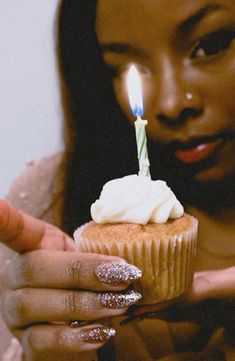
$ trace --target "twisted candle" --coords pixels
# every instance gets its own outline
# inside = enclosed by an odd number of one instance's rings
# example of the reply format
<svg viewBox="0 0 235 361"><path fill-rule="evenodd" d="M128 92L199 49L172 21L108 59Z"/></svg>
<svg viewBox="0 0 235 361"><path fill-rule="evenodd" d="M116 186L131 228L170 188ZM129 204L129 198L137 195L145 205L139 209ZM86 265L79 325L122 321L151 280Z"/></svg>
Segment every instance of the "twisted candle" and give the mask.
<svg viewBox="0 0 235 361"><path fill-rule="evenodd" d="M145 126L148 124L147 120L143 120L141 117L143 114L143 105L141 85L140 77L136 68L133 64L129 69L127 82L128 88L129 101L133 114L138 118L135 122L135 128L137 147L139 166L139 176L145 176L150 177L150 173L149 169L150 165L148 157L147 144L147 139L145 130Z"/></svg>
<svg viewBox="0 0 235 361"><path fill-rule="evenodd" d="M142 176L146 176L150 177L150 173L149 169L150 165L148 157L147 144L147 139L145 130L145 126L148 124L147 120L143 120L140 116L137 116L137 120L135 122L135 131L136 135L137 147L139 166L139 175Z"/></svg>

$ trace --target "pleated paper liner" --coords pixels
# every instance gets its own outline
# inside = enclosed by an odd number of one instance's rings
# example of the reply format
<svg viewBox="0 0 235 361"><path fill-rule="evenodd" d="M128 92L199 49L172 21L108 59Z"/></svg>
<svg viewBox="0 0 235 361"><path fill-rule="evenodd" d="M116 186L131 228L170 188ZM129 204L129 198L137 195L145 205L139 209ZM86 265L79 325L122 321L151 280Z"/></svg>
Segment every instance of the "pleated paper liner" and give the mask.
<svg viewBox="0 0 235 361"><path fill-rule="evenodd" d="M79 246L80 251L85 252L96 253L117 256L125 259L128 263L133 264L142 270L143 274L141 279L133 283L133 288L142 294L143 298L141 303L146 304L152 304L172 299L178 297L188 289L192 281L193 275L193 261L196 251L196 245L198 222L194 217L190 216L192 222L190 228L174 235L148 240L135 240L126 242L125 239L108 241L102 240L97 241L84 238L83 231L86 226L82 226L75 233L76 242ZM123 237L126 237L124 232Z"/></svg>

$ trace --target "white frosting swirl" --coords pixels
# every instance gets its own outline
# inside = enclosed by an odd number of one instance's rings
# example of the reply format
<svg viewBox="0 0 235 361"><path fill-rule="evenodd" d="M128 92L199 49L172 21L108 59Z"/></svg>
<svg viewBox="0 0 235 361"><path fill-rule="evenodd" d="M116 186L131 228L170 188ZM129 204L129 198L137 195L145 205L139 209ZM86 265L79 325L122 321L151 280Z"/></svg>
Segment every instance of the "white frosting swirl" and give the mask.
<svg viewBox="0 0 235 361"><path fill-rule="evenodd" d="M164 181L152 181L149 177L134 175L129 175L122 178L115 179L110 181L105 184L101 193L100 198L91 205L91 216L96 223L129 223L146 224L150 222L157 223L164 223L170 218L178 218L183 215L184 211L183 207L177 199L174 194Z"/></svg>

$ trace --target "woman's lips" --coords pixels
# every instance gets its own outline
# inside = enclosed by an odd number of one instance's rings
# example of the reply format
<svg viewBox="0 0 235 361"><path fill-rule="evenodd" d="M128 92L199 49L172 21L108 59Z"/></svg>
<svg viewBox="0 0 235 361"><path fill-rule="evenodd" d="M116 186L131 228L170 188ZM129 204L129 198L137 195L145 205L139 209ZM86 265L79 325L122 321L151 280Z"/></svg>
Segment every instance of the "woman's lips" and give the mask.
<svg viewBox="0 0 235 361"><path fill-rule="evenodd" d="M214 153L220 145L222 141L222 139L220 138L212 141L207 141L201 142L201 143L191 147L183 148L179 148L175 151L175 155L178 160L186 164L196 163L205 159Z"/></svg>

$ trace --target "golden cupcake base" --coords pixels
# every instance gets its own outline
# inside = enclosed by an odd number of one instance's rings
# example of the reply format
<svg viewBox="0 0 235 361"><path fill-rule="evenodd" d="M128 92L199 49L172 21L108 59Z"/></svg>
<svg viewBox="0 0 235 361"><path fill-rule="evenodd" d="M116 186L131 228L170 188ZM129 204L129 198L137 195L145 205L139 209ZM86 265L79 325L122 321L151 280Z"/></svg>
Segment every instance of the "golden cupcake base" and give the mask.
<svg viewBox="0 0 235 361"><path fill-rule="evenodd" d="M136 266L143 271L143 275L140 279L133 282L133 289L141 293L143 297L141 303L144 304L152 304L173 299L179 296L187 290L192 282L193 274L193 261L196 251L196 245L198 222L195 218L185 213L181 218L175 220L171 220L164 224L153 224L141 225L125 223L121 224L97 224L91 221L78 229L75 233L75 239L81 252L86 252L110 255L124 258L127 262Z"/></svg>

